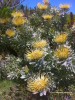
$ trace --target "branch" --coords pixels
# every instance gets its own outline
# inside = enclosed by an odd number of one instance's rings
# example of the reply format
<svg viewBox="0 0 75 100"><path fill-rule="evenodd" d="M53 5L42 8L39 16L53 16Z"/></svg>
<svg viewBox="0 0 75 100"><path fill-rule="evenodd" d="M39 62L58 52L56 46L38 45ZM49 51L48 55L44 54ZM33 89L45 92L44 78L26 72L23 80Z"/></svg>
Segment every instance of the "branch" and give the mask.
<svg viewBox="0 0 75 100"><path fill-rule="evenodd" d="M75 93L69 92L49 92L52 94L75 94Z"/></svg>
<svg viewBox="0 0 75 100"><path fill-rule="evenodd" d="M21 2L9 8L14 8L24 2L26 0L22 0Z"/></svg>

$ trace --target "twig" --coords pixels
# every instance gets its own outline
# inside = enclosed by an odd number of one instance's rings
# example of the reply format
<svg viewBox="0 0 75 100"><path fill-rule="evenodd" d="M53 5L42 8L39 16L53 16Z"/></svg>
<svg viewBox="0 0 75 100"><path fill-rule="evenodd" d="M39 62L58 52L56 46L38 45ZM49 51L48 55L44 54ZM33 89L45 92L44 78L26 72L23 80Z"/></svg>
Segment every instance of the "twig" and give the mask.
<svg viewBox="0 0 75 100"><path fill-rule="evenodd" d="M14 8L25 1L26 0L22 0L21 2L9 8Z"/></svg>
<svg viewBox="0 0 75 100"><path fill-rule="evenodd" d="M50 92L50 94L75 94L75 93L71 92Z"/></svg>

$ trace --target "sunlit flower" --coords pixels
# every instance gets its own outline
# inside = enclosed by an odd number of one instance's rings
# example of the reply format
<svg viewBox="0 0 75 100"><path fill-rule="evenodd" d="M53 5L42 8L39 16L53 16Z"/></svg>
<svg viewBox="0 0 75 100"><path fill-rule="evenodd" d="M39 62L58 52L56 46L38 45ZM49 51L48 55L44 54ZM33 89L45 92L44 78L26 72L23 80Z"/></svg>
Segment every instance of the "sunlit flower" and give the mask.
<svg viewBox="0 0 75 100"><path fill-rule="evenodd" d="M20 11L15 11L10 14L14 17L23 17L24 15L24 13Z"/></svg>
<svg viewBox="0 0 75 100"><path fill-rule="evenodd" d="M7 29L6 34L6 35L10 37L14 37L15 35L15 31L12 29Z"/></svg>
<svg viewBox="0 0 75 100"><path fill-rule="evenodd" d="M24 17L15 17L14 19L13 17L12 23L17 26L23 25L23 24L27 23L27 19Z"/></svg>
<svg viewBox="0 0 75 100"><path fill-rule="evenodd" d="M65 43L67 41L68 35L64 33L65 34L63 34L56 36L57 37L53 40L57 43Z"/></svg>
<svg viewBox="0 0 75 100"><path fill-rule="evenodd" d="M45 5L49 5L49 0L43 0L43 1Z"/></svg>
<svg viewBox="0 0 75 100"><path fill-rule="evenodd" d="M53 15L44 15L42 16L44 20L51 20L53 17Z"/></svg>
<svg viewBox="0 0 75 100"><path fill-rule="evenodd" d="M40 10L46 10L48 7L49 6L38 3L38 5L37 5Z"/></svg>
<svg viewBox="0 0 75 100"><path fill-rule="evenodd" d="M35 94L36 93L41 92L48 89L48 87L50 82L49 81L49 77L44 75L35 75L37 76L30 77L27 82L27 87L28 91L29 91Z"/></svg>
<svg viewBox="0 0 75 100"><path fill-rule="evenodd" d="M33 47L38 48L45 48L43 47L47 46L47 41L45 40L40 40L42 41L38 41L33 44Z"/></svg>
<svg viewBox="0 0 75 100"><path fill-rule="evenodd" d="M7 23L9 19L7 18L0 18L0 24L6 24Z"/></svg>
<svg viewBox="0 0 75 100"><path fill-rule="evenodd" d="M28 60L38 60L44 56L44 51L38 50L34 50L34 51L27 53L26 57L27 57Z"/></svg>
<svg viewBox="0 0 75 100"><path fill-rule="evenodd" d="M66 47L61 47L55 51L55 55L58 59L62 60L63 59L67 59L70 55L70 49Z"/></svg>
<svg viewBox="0 0 75 100"><path fill-rule="evenodd" d="M60 4L60 6L58 6L62 9L67 10L71 7L70 6L69 4Z"/></svg>

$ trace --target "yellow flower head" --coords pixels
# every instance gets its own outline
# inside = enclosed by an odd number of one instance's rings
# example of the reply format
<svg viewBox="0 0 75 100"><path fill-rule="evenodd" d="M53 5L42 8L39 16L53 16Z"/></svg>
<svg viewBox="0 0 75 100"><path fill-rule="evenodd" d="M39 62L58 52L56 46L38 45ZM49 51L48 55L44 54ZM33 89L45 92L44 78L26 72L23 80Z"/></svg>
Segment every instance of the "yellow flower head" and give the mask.
<svg viewBox="0 0 75 100"><path fill-rule="evenodd" d="M66 42L67 41L68 35L64 33L64 34L59 35L53 40L57 43L61 43L61 44Z"/></svg>
<svg viewBox="0 0 75 100"><path fill-rule="evenodd" d="M25 24L27 21L28 20L24 17L15 17L14 19L13 17L12 23L17 26L19 26Z"/></svg>
<svg viewBox="0 0 75 100"><path fill-rule="evenodd" d="M45 5L49 5L49 0L43 0L43 1Z"/></svg>
<svg viewBox="0 0 75 100"><path fill-rule="evenodd" d="M53 15L44 15L42 16L44 20L51 20L53 17Z"/></svg>
<svg viewBox="0 0 75 100"><path fill-rule="evenodd" d="M67 10L71 7L70 6L69 4L61 4L59 7L62 9Z"/></svg>
<svg viewBox="0 0 75 100"><path fill-rule="evenodd" d="M14 17L23 17L24 15L24 13L20 11L15 11L10 14Z"/></svg>
<svg viewBox="0 0 75 100"><path fill-rule="evenodd" d="M34 51L27 53L26 57L27 57L28 60L37 60L41 59L44 55L44 52L40 50L34 50Z"/></svg>
<svg viewBox="0 0 75 100"><path fill-rule="evenodd" d="M14 37L15 35L15 31L12 29L7 29L6 34L6 35L10 37Z"/></svg>
<svg viewBox="0 0 75 100"><path fill-rule="evenodd" d="M7 18L0 18L0 24L6 24L7 23L9 19Z"/></svg>
<svg viewBox="0 0 75 100"><path fill-rule="evenodd" d="M70 53L70 49L66 47L60 47L59 50L58 48L56 52L55 50L55 55L58 59L62 60L63 59L67 59L69 57Z"/></svg>
<svg viewBox="0 0 75 100"><path fill-rule="evenodd" d="M49 6L38 3L38 5L37 5L40 10L46 10L48 7Z"/></svg>
<svg viewBox="0 0 75 100"><path fill-rule="evenodd" d="M47 76L43 75L38 75L35 77L36 76L29 78L29 80L27 82L27 87L28 91L32 92L33 93L37 93L42 91L48 88L49 84L49 78Z"/></svg>
<svg viewBox="0 0 75 100"><path fill-rule="evenodd" d="M45 48L43 47L47 46L47 41L45 40L40 40L42 41L38 41L33 44L33 47L38 48Z"/></svg>

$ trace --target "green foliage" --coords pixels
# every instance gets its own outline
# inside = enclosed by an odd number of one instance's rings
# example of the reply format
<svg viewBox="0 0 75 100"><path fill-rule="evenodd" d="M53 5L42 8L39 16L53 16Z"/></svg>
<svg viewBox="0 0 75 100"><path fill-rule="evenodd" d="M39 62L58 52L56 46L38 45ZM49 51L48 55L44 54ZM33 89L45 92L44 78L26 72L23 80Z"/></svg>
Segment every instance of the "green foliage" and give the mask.
<svg viewBox="0 0 75 100"><path fill-rule="evenodd" d="M4 81L0 81L0 99L2 100L6 100L5 94L6 95L9 93L10 89L10 87L12 87L16 85L16 83L12 81L6 80L2 80Z"/></svg>
<svg viewBox="0 0 75 100"><path fill-rule="evenodd" d="M5 24L0 24L0 32L1 30L0 35L0 51L3 52L4 51L9 52L13 54L18 56L22 56L23 57L25 52L26 52L27 49L29 49L29 44L33 38L32 37L32 32L33 32L32 28L29 23L29 22L25 25L24 25L17 27L12 24L12 17L8 15L11 15L11 13L9 13L8 8L6 9L5 7L2 11L1 9L2 13L2 15L6 17L2 17L4 18L8 18L9 16L9 22L8 22ZM7 29L11 29L15 30L15 35L16 33L15 37L10 38L10 37L6 35L6 33ZM7 13L8 16L6 16Z"/></svg>
<svg viewBox="0 0 75 100"><path fill-rule="evenodd" d="M9 19L11 11L9 7L5 7L1 9L0 10L0 16L1 18L5 18L8 17Z"/></svg>
<svg viewBox="0 0 75 100"><path fill-rule="evenodd" d="M8 53L10 56L6 58L9 58L9 63L6 64L7 77L11 79L18 80L19 80L20 83L25 81L27 82L28 79L34 75L45 73L45 74L49 75L49 78L51 78L53 83L51 89L57 90L55 89L61 89L64 91L65 91L65 87L68 91L68 87L73 84L75 84L74 78L75 74L75 70L74 66L75 56L74 52L75 46L73 49L74 43L74 38L72 32L72 31L69 27L69 17L67 13L67 11L53 7L48 6L48 8L47 9L42 11L42 10L37 8L37 9L32 12L35 12L30 15L32 16L28 16L28 21L24 25L18 26L13 25L12 21L12 18L9 8L3 8L5 9L1 10L2 14L1 16L7 16L7 14L10 18L10 20L8 23L4 24L0 24L1 25L0 30L0 51ZM66 47L70 49L70 55L65 59L61 59L55 56L55 52L61 47ZM60 43L53 40L60 35L63 35L63 33L67 34L67 39L64 43ZM47 41L47 46L43 48L41 43L41 48L34 47L35 42L37 41L41 41L43 39ZM16 36L11 37L6 34L7 29L14 29L16 34L14 35ZM37 54L33 52L35 50L40 50L44 52L44 56L43 56L39 59L36 58L41 54L37 53ZM49 19L44 19L43 17L45 15L49 15L53 17ZM60 41L61 41L65 38L63 37L57 39ZM61 56L68 54L64 52L64 53L60 55ZM29 54L30 59L27 58L27 54ZM12 53L15 56L11 56ZM60 52L62 53L62 51ZM59 56L59 53L58 55Z"/></svg>

